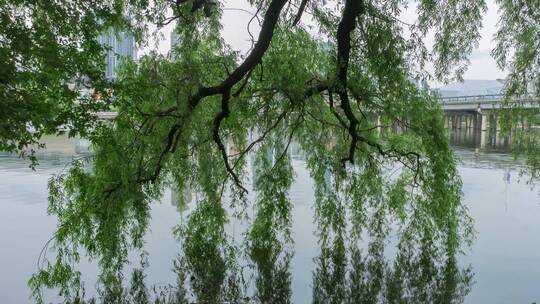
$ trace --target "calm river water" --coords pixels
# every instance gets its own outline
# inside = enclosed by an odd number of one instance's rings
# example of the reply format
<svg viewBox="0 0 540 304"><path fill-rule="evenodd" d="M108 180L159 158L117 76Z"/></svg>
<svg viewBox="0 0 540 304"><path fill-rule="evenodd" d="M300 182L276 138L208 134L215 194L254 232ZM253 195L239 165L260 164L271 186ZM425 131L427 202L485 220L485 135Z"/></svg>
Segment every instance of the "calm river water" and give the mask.
<svg viewBox="0 0 540 304"><path fill-rule="evenodd" d="M476 240L472 246L459 261L465 265L471 264L474 275L474 284L464 303L540 303L540 199L539 188L527 183L527 176L520 176L520 163L506 153L483 149L474 149L474 142L454 138L456 153L460 159L459 172L463 181L464 200L475 222ZM47 201L47 181L50 176L61 171L74 153L73 143L65 139L52 139L49 145L49 152L41 156L40 165L35 172L28 169L28 163L10 155L0 153L0 303L30 303L27 281L32 273L37 270L37 262L40 251L55 229L56 219L46 215ZM318 251L317 241L313 233L312 209L313 199L312 185L302 160L297 158L293 161L298 176L290 194L293 204L293 236L295 248L291 263L293 303L311 303L314 261ZM171 271L173 261L178 253L178 242L170 230L184 218L172 202L170 191L161 202L152 205L152 218L146 244L150 264L147 270L147 281L158 284L174 281L174 275ZM88 283L94 281L99 269L94 264L83 261L80 267Z"/></svg>

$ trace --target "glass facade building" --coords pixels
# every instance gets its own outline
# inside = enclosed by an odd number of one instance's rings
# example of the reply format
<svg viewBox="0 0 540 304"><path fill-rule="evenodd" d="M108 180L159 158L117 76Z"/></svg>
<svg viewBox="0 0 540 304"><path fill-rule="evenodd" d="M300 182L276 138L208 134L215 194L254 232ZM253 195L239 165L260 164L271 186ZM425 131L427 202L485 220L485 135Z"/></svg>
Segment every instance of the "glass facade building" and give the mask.
<svg viewBox="0 0 540 304"><path fill-rule="evenodd" d="M105 72L107 78L116 78L116 68L121 65L122 61L128 58L135 60L136 58L136 47L133 35L123 32L117 32L110 28L108 31L100 35L99 40L100 44L108 48L108 50L105 58L106 68Z"/></svg>
<svg viewBox="0 0 540 304"><path fill-rule="evenodd" d="M177 47L180 42L180 38L177 32L176 33L176 29L173 29L170 35L170 52L169 54L170 58L175 58L176 56L176 52L175 48Z"/></svg>

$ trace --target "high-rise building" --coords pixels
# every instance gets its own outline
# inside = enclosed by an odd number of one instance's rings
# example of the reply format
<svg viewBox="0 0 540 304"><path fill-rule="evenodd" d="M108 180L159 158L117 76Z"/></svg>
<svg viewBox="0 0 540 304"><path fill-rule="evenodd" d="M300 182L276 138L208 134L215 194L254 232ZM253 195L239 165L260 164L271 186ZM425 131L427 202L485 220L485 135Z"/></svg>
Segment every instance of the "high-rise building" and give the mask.
<svg viewBox="0 0 540 304"><path fill-rule="evenodd" d="M174 29L171 31L170 38L170 55L172 58L176 57L176 54L175 49L178 45L180 42L180 38L177 32L176 33L176 29Z"/></svg>
<svg viewBox="0 0 540 304"><path fill-rule="evenodd" d="M107 78L116 78L116 68L121 65L123 60L127 58L136 59L136 47L133 35L125 32L116 32L112 28L100 35L99 40L100 44L109 48L105 57L106 67L105 73Z"/></svg>

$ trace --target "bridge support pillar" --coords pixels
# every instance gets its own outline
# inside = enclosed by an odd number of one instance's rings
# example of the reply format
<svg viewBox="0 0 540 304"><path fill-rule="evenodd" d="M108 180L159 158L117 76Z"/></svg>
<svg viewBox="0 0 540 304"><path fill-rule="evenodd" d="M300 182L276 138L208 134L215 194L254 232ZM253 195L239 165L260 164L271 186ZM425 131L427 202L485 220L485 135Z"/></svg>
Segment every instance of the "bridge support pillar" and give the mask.
<svg viewBox="0 0 540 304"><path fill-rule="evenodd" d="M479 114L480 124L480 148L485 148L486 144L489 126L489 120L490 116L486 114Z"/></svg>
<svg viewBox="0 0 540 304"><path fill-rule="evenodd" d="M481 114L480 116L481 122L481 131L488 131L489 127L489 115L485 114Z"/></svg>
<svg viewBox="0 0 540 304"><path fill-rule="evenodd" d="M500 122L497 116L494 116L495 122L495 145L500 145L501 143L501 129Z"/></svg>
<svg viewBox="0 0 540 304"><path fill-rule="evenodd" d="M480 134L480 148L485 148L487 139L487 131L481 131Z"/></svg>

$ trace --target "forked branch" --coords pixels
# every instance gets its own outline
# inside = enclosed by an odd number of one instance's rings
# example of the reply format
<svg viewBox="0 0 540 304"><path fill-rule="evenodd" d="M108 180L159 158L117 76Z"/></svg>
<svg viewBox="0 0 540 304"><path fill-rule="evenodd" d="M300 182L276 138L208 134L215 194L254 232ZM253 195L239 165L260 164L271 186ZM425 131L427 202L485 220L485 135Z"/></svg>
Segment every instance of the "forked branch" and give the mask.
<svg viewBox="0 0 540 304"><path fill-rule="evenodd" d="M349 97L347 90L347 77L351 46L351 33L355 30L357 17L363 12L363 4L361 0L346 0L343 14L338 26L337 33L337 55L338 73L337 77L336 90L340 98L342 108L346 117L349 120L348 131L351 137L351 142L348 156L342 159L344 166L347 161L354 163L354 155L358 141L357 126L359 122L351 109Z"/></svg>
<svg viewBox="0 0 540 304"><path fill-rule="evenodd" d="M224 164L227 171L233 179L235 183L244 193L249 192L242 185L240 180L231 167L229 162L227 153L226 148L220 136L219 131L221 123L224 119L228 117L230 112L229 105L230 95L230 91L226 91L222 96L221 103L221 110L216 116L214 120L213 139L218 146L221 153Z"/></svg>

